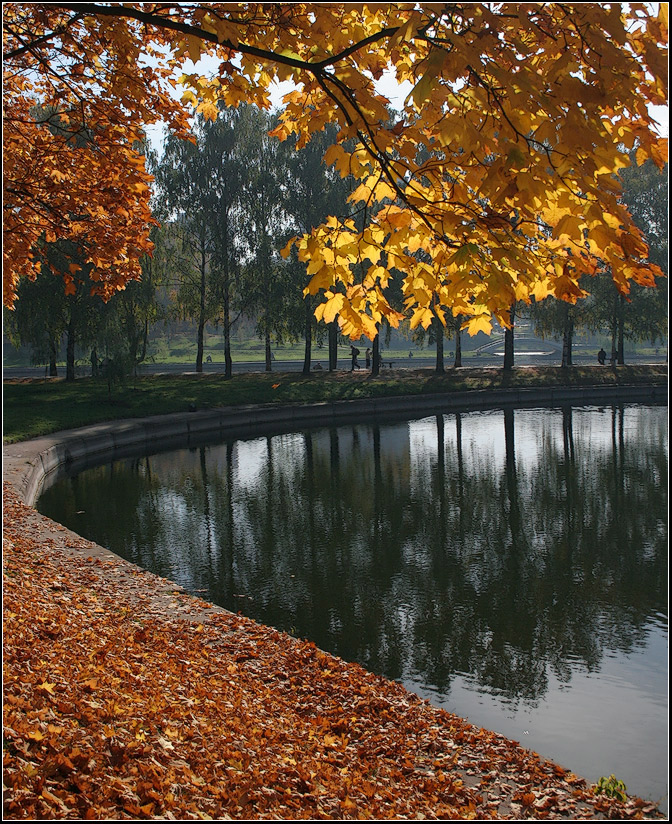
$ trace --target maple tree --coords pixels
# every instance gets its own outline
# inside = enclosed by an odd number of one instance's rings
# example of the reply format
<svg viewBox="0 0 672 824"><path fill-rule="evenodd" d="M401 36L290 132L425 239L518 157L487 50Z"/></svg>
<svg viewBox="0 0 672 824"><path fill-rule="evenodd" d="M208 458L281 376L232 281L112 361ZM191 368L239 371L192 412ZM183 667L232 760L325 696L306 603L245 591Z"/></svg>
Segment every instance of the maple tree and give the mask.
<svg viewBox="0 0 672 824"><path fill-rule="evenodd" d="M493 316L506 326L514 302L554 296L572 303L585 294L578 279L606 264L620 292L627 295L630 282L653 286L660 269L646 262L647 243L619 199L618 170L629 166L628 152L635 147L637 164L651 158L661 169L667 153L647 107L667 104L667 4L595 4L191 4L9 3L4 8L5 68L6 255L4 301L11 306L18 277L34 273L33 249L43 234L97 241L89 256L102 291L107 294L137 274L139 256L149 250L148 178L135 144L145 125L164 117L175 131L184 135L189 106L214 119L219 101L235 106L244 100L268 108L272 81L293 80L275 136L297 135L297 148L328 123L338 126L336 142L326 151L325 161L360 181L350 198L366 218L363 231L352 218L333 216L297 241L299 257L308 264L308 293L324 295L316 314L328 323L337 318L343 334L375 338L383 319L395 327L404 315L390 306L383 292L394 273L403 272L405 307L413 328L462 314L469 332L490 331ZM43 127L31 113L36 105L54 105L71 130L87 127L94 137L76 151L66 137ZM219 68L211 78L192 70L181 77L185 92L179 104L168 93L176 67L207 55L216 56ZM390 121L388 102L374 84L387 72L412 88L399 115Z"/></svg>

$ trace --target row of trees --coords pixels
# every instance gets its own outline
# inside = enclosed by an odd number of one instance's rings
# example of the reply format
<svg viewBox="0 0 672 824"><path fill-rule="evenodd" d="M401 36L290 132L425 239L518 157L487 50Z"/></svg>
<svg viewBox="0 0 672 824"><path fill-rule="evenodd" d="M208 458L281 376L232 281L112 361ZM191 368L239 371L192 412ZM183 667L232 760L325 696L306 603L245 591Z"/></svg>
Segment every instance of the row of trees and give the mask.
<svg viewBox="0 0 672 824"><path fill-rule="evenodd" d="M43 245L44 267L35 281L24 280L19 287L15 311L5 313L5 327L14 343L31 346L35 362L48 362L54 375L62 338L66 339L66 379L75 378L75 348L101 350L116 367L129 369L146 359L149 328L158 321L173 319L194 320L197 331L197 371L202 371L205 324L215 324L222 330L227 377L232 374L231 333L240 316L256 318L256 331L265 340L266 366L271 369L271 341L306 339L305 369L309 371L313 336L323 334L314 316L316 298L303 294L306 267L293 255L285 262L277 251L290 237L310 230L329 214L346 212L350 184L323 164L323 156L332 136L329 129L313 138L301 151L295 151L295 139L282 143L268 136L275 118L255 106L243 105L237 108L221 107L217 119L195 118L192 143L169 134L160 157L148 148L148 165L155 177L154 213L161 224L153 229L154 254L142 259L142 280L131 282L106 304L86 286L91 267L81 260L77 278L83 286L67 295L55 273L68 272L77 255L76 244L63 240ZM330 338L334 352L339 333L332 322Z"/></svg>
<svg viewBox="0 0 672 824"><path fill-rule="evenodd" d="M299 263L295 253L283 261L278 251L292 236L313 230L328 214L348 212L349 183L321 162L332 137L328 128L297 152L294 139L281 144L269 136L275 118L254 106L242 105L234 110L221 107L216 121L197 118L194 129L195 144L168 136L161 159L152 159L156 180L156 207L164 226L159 245L167 280L178 311L197 322L197 371L202 370L204 329L207 322L219 324L223 334L226 375L232 371L231 332L240 315L256 317L257 331L265 343L266 368L271 370L271 342L302 337L306 340L305 370L310 369L312 339L319 332L314 315L315 299L304 294L306 266Z"/></svg>
<svg viewBox="0 0 672 824"><path fill-rule="evenodd" d="M298 260L295 248L285 260L278 252L291 237L310 232L330 215L366 222L347 199L355 183L324 164L324 153L334 140L329 126L298 150L294 138L281 143L268 135L278 120L255 106L242 104L237 108L221 107L214 121L198 115L193 126L194 143L168 135L161 155L148 149L148 164L155 177L154 213L161 225L153 230L154 254L142 260L142 280L131 282L107 304L84 288L67 295L53 272L67 272L77 254L76 245L64 239L44 246L46 270L35 280L21 283L16 311L6 314L6 327L15 342L30 345L36 362L49 362L54 375L63 336L66 340L66 378L74 379L76 346L102 352L116 368L129 370L147 357L148 334L153 324L169 318L194 321L197 340L196 371L203 371L205 325L214 323L222 332L226 375L232 375L231 333L241 317L256 319L256 331L265 344L266 369L271 370L272 342L305 340L304 372L310 371L313 340L329 338L329 368L335 368L339 333L336 312L322 311L322 324L315 319L317 298L306 291L311 266ZM608 270L580 281L589 296L573 304L553 298L512 305L511 316L531 321L537 334L563 339L563 365L571 365L572 337L576 331L610 333L614 360L624 363L624 341L663 340L667 333L667 282L659 277L657 290L632 284L629 299L619 293ZM667 180L650 161L642 166L634 164L621 173L625 202L648 241L652 261L667 270ZM416 341L436 345L436 370L444 369L444 337L455 338L455 364L461 365L460 316L448 316L445 327L436 314L428 330L419 325L414 332ZM384 293L390 305L403 311L402 273L393 269ZM505 369L513 365L513 329L505 331ZM378 338L374 342L374 373L378 365ZM82 260L79 279L88 277L87 264Z"/></svg>
<svg viewBox="0 0 672 824"><path fill-rule="evenodd" d="M629 150L639 165L650 159L662 170L667 158L667 142L658 132L649 107L667 105L667 4L388 4L111 4L93 3L7 3L3 5L3 305L14 307L20 280L37 276L50 261L44 244L64 243L58 250L68 263L59 273L69 293L79 280L107 299L142 274L142 259L152 249L151 181L139 143L148 125L165 122L174 134L186 139L194 112L215 122L223 105L253 104L268 109L272 83L288 80L294 85L272 134L306 145L313 135L331 130L326 162L342 176L357 181L349 199L358 216L334 214L296 240L297 255L311 276L307 289L321 302L318 317L338 320L340 332L354 340L364 333L374 344L386 324L428 328L460 314L469 333L490 332L494 320L510 328L512 304L553 296L573 304L583 292L579 280L607 267L625 300L632 282L650 287L661 269L648 261L646 241L621 200L615 176L629 165ZM411 90L393 119L378 81L387 77ZM205 77L190 66L207 57L214 69ZM393 302L401 290L403 312Z"/></svg>
<svg viewBox="0 0 672 824"><path fill-rule="evenodd" d="M545 300L527 307L527 314L533 323L537 334L563 339L563 365L572 365L572 339L575 331L584 330L592 333L607 332L611 340L611 361L624 364L624 341L664 341L667 337L668 299L667 278L655 277L656 289L633 284L627 297L617 290L610 271L604 268L592 277L583 276L579 284L589 295L573 304L554 300ZM635 223L645 236L649 247L649 259L667 275L668 245L668 191L667 166L662 174L650 161L641 166L634 164L620 172L623 191L623 201L632 215Z"/></svg>

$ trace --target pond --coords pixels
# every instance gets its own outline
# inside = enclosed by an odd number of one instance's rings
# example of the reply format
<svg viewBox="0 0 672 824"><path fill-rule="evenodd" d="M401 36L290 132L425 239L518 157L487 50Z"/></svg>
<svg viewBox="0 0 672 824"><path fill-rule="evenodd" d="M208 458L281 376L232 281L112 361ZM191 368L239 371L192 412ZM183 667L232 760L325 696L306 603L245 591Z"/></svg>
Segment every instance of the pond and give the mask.
<svg viewBox="0 0 672 824"><path fill-rule="evenodd" d="M59 481L43 493L36 508L87 538L217 604L312 641L320 647L398 681L435 704L507 736L594 781L613 772L634 793L667 806L667 407L623 405L599 408L525 409L445 414L406 422L375 422L235 441L114 462Z"/></svg>

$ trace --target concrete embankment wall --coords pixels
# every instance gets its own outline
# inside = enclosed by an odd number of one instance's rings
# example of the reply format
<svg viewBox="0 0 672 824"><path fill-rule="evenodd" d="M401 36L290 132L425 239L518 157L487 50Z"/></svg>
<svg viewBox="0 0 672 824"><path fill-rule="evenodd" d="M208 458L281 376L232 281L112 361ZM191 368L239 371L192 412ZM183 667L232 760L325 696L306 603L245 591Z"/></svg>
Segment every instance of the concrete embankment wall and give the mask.
<svg viewBox="0 0 672 824"><path fill-rule="evenodd" d="M212 443L229 438L240 438L355 422L362 423L460 411L493 409L510 406L521 407L666 402L668 385L640 386L556 387L525 389L476 390L464 392L291 405L248 406L159 415L146 418L114 421L61 432L41 438L3 447L3 476L29 506L33 506L45 486L62 472L72 472L120 458Z"/></svg>

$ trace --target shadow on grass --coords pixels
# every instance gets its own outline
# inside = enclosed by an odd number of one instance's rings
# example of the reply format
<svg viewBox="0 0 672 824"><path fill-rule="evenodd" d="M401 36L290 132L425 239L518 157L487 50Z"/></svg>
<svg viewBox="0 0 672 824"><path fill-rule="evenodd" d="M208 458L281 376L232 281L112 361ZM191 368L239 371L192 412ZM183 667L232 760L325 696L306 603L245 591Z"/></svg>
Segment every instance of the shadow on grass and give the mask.
<svg viewBox="0 0 672 824"><path fill-rule="evenodd" d="M430 368L411 370L388 370L375 377L364 371L352 373L348 371L315 373L307 376L299 372L238 374L228 380L223 374L193 375L153 375L136 378L116 386L110 400L106 383L90 378L68 383L60 379L25 379L4 381L3 431L5 443L12 443L57 431L115 419L219 407L276 403L302 403L452 392L518 387L658 384L667 384L667 366L657 366L591 367L521 367L505 372L500 368L449 368L441 375Z"/></svg>

